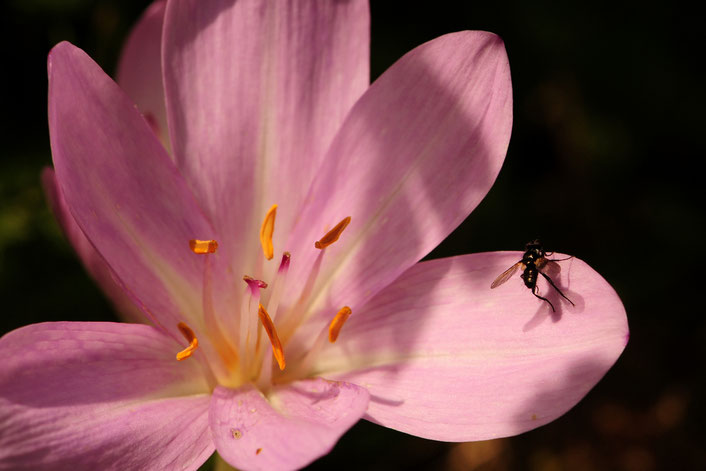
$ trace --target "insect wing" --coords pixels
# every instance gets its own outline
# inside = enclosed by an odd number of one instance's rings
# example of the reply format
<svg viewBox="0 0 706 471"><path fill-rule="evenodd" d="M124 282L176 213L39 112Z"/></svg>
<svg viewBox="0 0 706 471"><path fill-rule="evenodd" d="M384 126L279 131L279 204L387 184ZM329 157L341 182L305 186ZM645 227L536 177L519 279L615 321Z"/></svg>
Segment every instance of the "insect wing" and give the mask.
<svg viewBox="0 0 706 471"><path fill-rule="evenodd" d="M516 263L509 268L496 278L491 285L491 289L495 288L501 285L511 278L512 276L518 269L522 265L522 261Z"/></svg>
<svg viewBox="0 0 706 471"><path fill-rule="evenodd" d="M540 267L540 271L551 278L555 279L559 277L561 271L561 267L556 261L546 260L546 262Z"/></svg>

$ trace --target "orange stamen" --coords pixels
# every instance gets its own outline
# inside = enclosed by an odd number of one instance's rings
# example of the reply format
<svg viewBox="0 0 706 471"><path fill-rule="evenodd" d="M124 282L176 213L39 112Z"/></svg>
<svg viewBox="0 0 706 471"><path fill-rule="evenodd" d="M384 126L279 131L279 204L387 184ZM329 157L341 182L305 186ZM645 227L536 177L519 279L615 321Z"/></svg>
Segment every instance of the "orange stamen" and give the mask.
<svg viewBox="0 0 706 471"><path fill-rule="evenodd" d="M217 241L213 240L201 240L193 239L189 241L189 245L191 249L194 253L199 254L215 253L218 247Z"/></svg>
<svg viewBox="0 0 706 471"><path fill-rule="evenodd" d="M179 362L191 356L198 346L198 340L195 335L192 329L188 325L181 321L177 326L182 334L189 343L190 345L181 351L176 354L176 358Z"/></svg>
<svg viewBox="0 0 706 471"><path fill-rule="evenodd" d="M273 354L278 363L280 370L284 370L286 364L284 356L284 352L279 338L274 325L269 315L263 306L259 305L258 315L269 338L272 345Z"/></svg>
<svg viewBox="0 0 706 471"><path fill-rule="evenodd" d="M329 329L329 340L331 343L335 343L343 326L353 311L347 306L340 309L330 324Z"/></svg>
<svg viewBox="0 0 706 471"><path fill-rule="evenodd" d="M340 236L343 231L351 221L351 217L349 216L338 223L334 228L329 231L319 240L315 242L315 247L318 249L323 249L329 246L338 240Z"/></svg>
<svg viewBox="0 0 706 471"><path fill-rule="evenodd" d="M277 206L275 203L267 213L261 227L260 236L260 240L264 255L269 260L273 259L274 250L272 240L274 230Z"/></svg>

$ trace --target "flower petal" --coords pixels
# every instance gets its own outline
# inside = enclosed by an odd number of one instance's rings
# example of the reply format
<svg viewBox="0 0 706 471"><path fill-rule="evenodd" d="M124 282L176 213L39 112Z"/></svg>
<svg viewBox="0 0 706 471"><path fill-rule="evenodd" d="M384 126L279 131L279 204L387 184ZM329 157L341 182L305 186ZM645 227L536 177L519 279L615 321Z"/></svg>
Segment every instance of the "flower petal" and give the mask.
<svg viewBox="0 0 706 471"><path fill-rule="evenodd" d="M166 0L161 0L153 3L148 7L130 33L124 45L117 69L117 82L136 104L164 145L168 149L169 143L161 63L161 45L162 29Z"/></svg>
<svg viewBox="0 0 706 471"><path fill-rule="evenodd" d="M219 454L232 465L239 469L258 470L275 470L298 469L330 451L342 434L358 421L365 411L368 403L369 395L365 389L349 383L328 381L323 379L309 379L274 388L266 398L251 385L236 390L219 387L214 390L210 413L210 420L212 435Z"/></svg>
<svg viewBox="0 0 706 471"><path fill-rule="evenodd" d="M555 315L546 303L532 296L518 275L499 288L490 290L494 278L522 257L521 252L493 252L423 262L413 267L351 317L334 347L321 358L313 373L365 385L372 395L367 418L382 425L426 438L449 441L481 440L518 434L552 421L570 409L598 382L617 359L627 343L628 329L624 308L611 286L586 264L575 258L561 262L562 273L553 280L576 305L572 307L541 280L539 284L542 293L558 308Z"/></svg>
<svg viewBox="0 0 706 471"><path fill-rule="evenodd" d="M84 234L75 221L69 210L57 184L54 170L46 167L42 172L42 183L53 213L72 246L77 253L85 268L113 303L118 313L127 320L138 323L145 322L146 318L144 314L134 303L115 279L109 266L86 238Z"/></svg>
<svg viewBox="0 0 706 471"><path fill-rule="evenodd" d="M57 180L66 202L78 225L138 304L142 303L152 315L155 322L162 324L180 338L175 325L184 320L198 328L202 305L203 261L189 250L189 240L217 238L172 162L145 121L125 94L83 51L64 41L54 48L49 57L49 120L51 144Z"/></svg>
<svg viewBox="0 0 706 471"><path fill-rule="evenodd" d="M167 469L176 462L180 469L197 469L213 451L207 420L209 398L208 389L199 361L176 362L174 354L181 347L169 337L150 326L107 323L72 323L64 322L31 325L11 332L0 339L0 434L0 469L57 470L98 469Z"/></svg>
<svg viewBox="0 0 706 471"><path fill-rule="evenodd" d="M307 204L288 246L294 255L290 275L292 293L297 293L306 281L306 271L318 253L313 243L345 216L351 216L350 224L337 243L327 248L318 279L331 290L319 289L320 301L330 303L324 310L327 314L345 304L355 309L429 252L469 215L489 190L503 162L509 141L512 121L512 101L509 65L502 40L492 33L464 31L440 37L418 47L400 59L374 83L354 107L334 141L307 197Z"/></svg>
<svg viewBox="0 0 706 471"><path fill-rule="evenodd" d="M280 205L275 233L275 252L280 253L284 239L327 148L347 113L369 84L369 13L365 0L294 2L264 2L256 0L224 0L205 3L198 0L183 0L168 4L165 20L163 63L169 124L173 150L179 166L203 206L220 232L235 240L228 241L235 261L247 265L259 255L258 231L268 209L274 204Z"/></svg>

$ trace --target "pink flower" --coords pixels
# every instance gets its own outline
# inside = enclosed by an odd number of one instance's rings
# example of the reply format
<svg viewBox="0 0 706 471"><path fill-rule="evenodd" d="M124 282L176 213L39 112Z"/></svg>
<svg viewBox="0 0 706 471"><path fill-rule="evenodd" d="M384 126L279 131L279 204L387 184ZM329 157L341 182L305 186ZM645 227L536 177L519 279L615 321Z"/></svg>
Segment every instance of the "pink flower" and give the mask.
<svg viewBox="0 0 706 471"><path fill-rule="evenodd" d="M533 297L518 277L499 290L488 289L494 278L522 256L517 252L484 253L417 263L469 215L489 190L503 162L511 131L512 104L509 66L502 41L491 33L466 31L442 36L409 52L369 87L369 23L367 2L180 1L155 3L140 21L126 46L116 85L84 52L68 43L58 44L49 55L49 122L55 171L45 171L44 180L60 222L86 265L129 319L149 319L149 324L51 323L26 326L0 339L0 469L196 469L215 451L240 470L301 468L326 452L360 417L408 433L437 440L466 441L514 435L552 421L575 405L616 361L629 336L624 309L613 289L582 260L568 259L556 281L577 305L554 300L562 315L551 322L547 305Z"/></svg>

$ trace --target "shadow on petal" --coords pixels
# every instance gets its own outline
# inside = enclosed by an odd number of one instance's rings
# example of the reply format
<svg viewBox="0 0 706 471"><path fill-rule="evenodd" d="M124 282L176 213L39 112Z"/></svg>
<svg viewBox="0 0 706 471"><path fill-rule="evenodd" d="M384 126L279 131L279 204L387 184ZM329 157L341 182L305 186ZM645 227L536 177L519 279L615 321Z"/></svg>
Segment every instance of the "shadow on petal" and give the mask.
<svg viewBox="0 0 706 471"><path fill-rule="evenodd" d="M555 323L560 321L565 314L570 315L581 314L585 311L586 303L584 296L570 289L571 281L571 269L575 259L572 259L566 262L563 271L557 274L553 274L552 279L554 283L574 304L573 306L566 301L559 293L544 280L540 278L538 285L541 287L541 295L550 300L550 301L557 311L553 312L548 304L531 296L528 296L538 302L538 307L532 318L527 322L523 328L523 332L527 332L537 327L548 319Z"/></svg>
<svg viewBox="0 0 706 471"><path fill-rule="evenodd" d="M322 170L322 178L314 184L312 194L323 194L323 188L346 194L349 201L355 193L363 200L350 202L341 197L313 201L308 209L332 221L351 210L352 222L345 236L324 263L323 279L332 286L320 312L323 316L336 310L341 303L351 304L354 313L350 322L357 316L366 316L366 311L356 311L426 255L458 226L480 202L494 182L504 158L510 131L511 107L509 70L500 39L487 33L467 32L443 37L421 46L401 59L376 81L353 109L333 143L329 156L342 156L327 161ZM389 342L397 344L397 352L414 347L409 331L401 341L392 329ZM468 57L449 52L456 46L468 53ZM369 166L363 172L351 162ZM415 322L417 328L424 329L424 322ZM480 63L482 70L473 69Z"/></svg>

